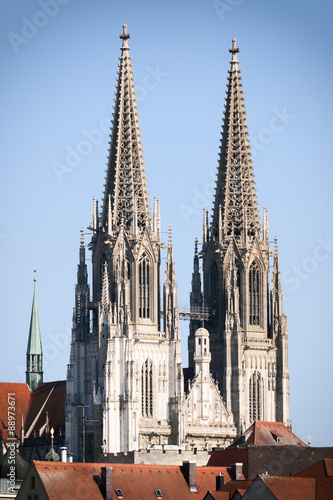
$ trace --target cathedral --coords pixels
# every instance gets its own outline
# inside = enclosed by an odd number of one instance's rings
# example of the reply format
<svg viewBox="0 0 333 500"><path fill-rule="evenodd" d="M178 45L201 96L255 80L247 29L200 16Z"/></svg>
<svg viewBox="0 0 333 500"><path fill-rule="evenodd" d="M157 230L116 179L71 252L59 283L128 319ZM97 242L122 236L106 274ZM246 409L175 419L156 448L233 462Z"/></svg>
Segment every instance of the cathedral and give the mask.
<svg viewBox="0 0 333 500"><path fill-rule="evenodd" d="M85 244L83 228L81 234L70 356L67 377L66 412L66 441L75 461L94 461L102 453L115 453L142 449L155 445L174 446L188 450L227 446L255 420L279 421L289 426L288 339L286 317L283 312L283 301L276 240L273 254L270 250L267 210L260 222L237 56L239 51L233 39L231 67L229 71L223 130L212 217L204 210L201 250L196 240L190 300L189 368L182 367L176 276L171 229L166 246L161 241L161 219L158 199L154 198L153 211L149 202L133 74L128 42L130 38L125 23L121 36L121 46L103 197L100 204L93 199L90 243ZM86 245L92 254L91 292L86 261ZM161 249L167 249L166 270L161 270ZM271 259L273 263L272 277L269 269Z"/></svg>

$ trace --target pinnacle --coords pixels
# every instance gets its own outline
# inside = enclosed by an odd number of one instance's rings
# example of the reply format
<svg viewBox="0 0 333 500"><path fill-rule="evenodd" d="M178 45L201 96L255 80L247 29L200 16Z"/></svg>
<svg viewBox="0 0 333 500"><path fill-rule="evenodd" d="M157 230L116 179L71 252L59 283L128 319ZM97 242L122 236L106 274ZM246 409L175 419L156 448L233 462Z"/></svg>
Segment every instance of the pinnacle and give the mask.
<svg viewBox="0 0 333 500"><path fill-rule="evenodd" d="M108 198L111 197L115 232L120 226L122 221L126 230L133 226L133 219L135 215L133 211L135 198L137 211L136 216L138 229L145 227L150 217L150 211L144 161L143 161L141 137L137 109L137 104L135 96L132 66L124 52L129 50L127 43L130 36L127 32L126 22L123 26L123 34L119 35L122 40L121 54L116 89L116 96L113 115L113 124L109 150L108 167L103 206L102 227L106 226L108 214Z"/></svg>
<svg viewBox="0 0 333 500"><path fill-rule="evenodd" d="M231 70L236 70L228 78L226 103L225 108L223 129L219 156L218 177L215 197L213 219L213 230L216 236L221 225L225 236L232 234L236 236L241 234L245 227L244 220L247 219L247 230L251 236L260 228L257 198L249 143L245 107L238 66L237 54L239 50L236 45L235 37L232 42L232 48L228 50L232 53ZM222 208L222 226L221 223L220 204Z"/></svg>

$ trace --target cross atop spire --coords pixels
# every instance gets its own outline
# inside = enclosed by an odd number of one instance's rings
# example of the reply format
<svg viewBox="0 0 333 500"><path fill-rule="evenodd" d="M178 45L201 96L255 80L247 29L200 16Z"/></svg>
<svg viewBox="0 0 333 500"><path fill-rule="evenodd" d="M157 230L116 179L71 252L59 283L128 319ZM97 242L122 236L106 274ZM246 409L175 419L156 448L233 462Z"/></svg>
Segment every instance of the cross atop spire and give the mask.
<svg viewBox="0 0 333 500"><path fill-rule="evenodd" d="M130 50L130 48L128 46L128 39L132 38L131 37L131 35L127 33L127 25L125 22L122 27L123 29L123 33L119 35L119 38L122 39L122 45L121 50Z"/></svg>
<svg viewBox="0 0 333 500"><path fill-rule="evenodd" d="M227 50L232 54L232 60L230 61L231 65L231 70L238 69L238 64L239 62L237 58L237 53L241 52L240 51L240 49L236 47L237 39L234 37L232 40L232 48Z"/></svg>

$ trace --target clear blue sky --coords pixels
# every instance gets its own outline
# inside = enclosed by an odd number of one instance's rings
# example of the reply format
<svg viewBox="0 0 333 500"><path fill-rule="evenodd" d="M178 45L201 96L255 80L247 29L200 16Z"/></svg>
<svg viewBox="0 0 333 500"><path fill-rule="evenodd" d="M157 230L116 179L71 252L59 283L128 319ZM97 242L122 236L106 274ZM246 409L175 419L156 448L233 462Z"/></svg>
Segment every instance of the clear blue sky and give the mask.
<svg viewBox="0 0 333 500"><path fill-rule="evenodd" d="M201 239L202 207L211 208L213 181L216 170L231 40L236 35L241 52L239 58L243 81L260 208L268 207L271 241L277 234L289 333L289 364L291 379L291 415L294 432L305 441L310 432L313 445L333 445L332 418L332 294L333 256L332 197L332 93L333 4L329 1L206 0L154 1L16 0L2 1L0 21L1 71L0 86L2 163L0 236L1 266L1 329L2 353L0 380L25 382L25 358L33 291L33 269L37 269L37 292L44 353L45 380L64 379L69 356L69 341L81 226L87 227L91 220L92 196L101 197L107 149L107 134L102 130L87 149L81 143L111 117L122 25L125 21L132 36L130 40L150 195L160 198L163 235L166 241L168 225L172 225L180 310L188 306L195 236ZM188 323L181 322L185 367ZM67 171L60 173L59 164L66 165ZM76 160L65 157L77 153Z"/></svg>

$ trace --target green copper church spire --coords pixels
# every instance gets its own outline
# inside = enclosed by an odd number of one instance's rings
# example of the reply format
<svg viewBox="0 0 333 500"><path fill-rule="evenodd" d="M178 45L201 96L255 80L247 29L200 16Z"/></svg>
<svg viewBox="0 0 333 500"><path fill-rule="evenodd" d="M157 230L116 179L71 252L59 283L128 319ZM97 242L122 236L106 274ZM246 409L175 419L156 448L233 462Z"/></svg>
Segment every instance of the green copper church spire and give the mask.
<svg viewBox="0 0 333 500"><path fill-rule="evenodd" d="M38 310L36 292L36 279L34 279L34 291L30 324L29 337L27 348L27 358L26 381L32 391L36 389L39 383L43 381L42 358L42 347L40 330Z"/></svg>

